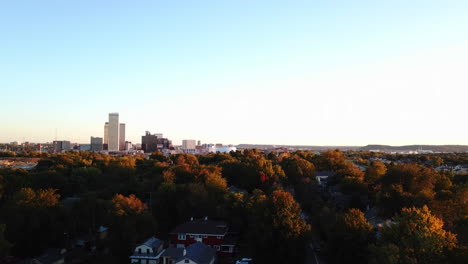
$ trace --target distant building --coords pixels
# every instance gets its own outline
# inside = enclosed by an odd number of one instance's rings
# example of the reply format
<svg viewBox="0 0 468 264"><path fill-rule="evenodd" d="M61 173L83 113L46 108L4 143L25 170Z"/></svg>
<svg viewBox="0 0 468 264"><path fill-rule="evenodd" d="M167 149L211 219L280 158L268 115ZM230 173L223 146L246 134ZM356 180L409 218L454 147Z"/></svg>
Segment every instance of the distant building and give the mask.
<svg viewBox="0 0 468 264"><path fill-rule="evenodd" d="M195 149L196 147L196 140L183 140L182 143L182 149Z"/></svg>
<svg viewBox="0 0 468 264"><path fill-rule="evenodd" d="M90 151L91 149L91 144L80 144L77 149L77 150L84 151Z"/></svg>
<svg viewBox="0 0 468 264"><path fill-rule="evenodd" d="M133 147L132 142L126 141L125 140L125 145L124 150L127 151L133 149Z"/></svg>
<svg viewBox="0 0 468 264"><path fill-rule="evenodd" d="M111 151L119 151L119 114L117 113L110 113L109 116L108 137L108 150Z"/></svg>
<svg viewBox="0 0 468 264"><path fill-rule="evenodd" d="M182 143L182 148L181 148L184 153L188 153L192 154L196 153L196 140L183 140Z"/></svg>
<svg viewBox="0 0 468 264"><path fill-rule="evenodd" d="M53 149L55 153L60 153L64 151L71 150L71 146L70 141L53 141Z"/></svg>
<svg viewBox="0 0 468 264"><path fill-rule="evenodd" d="M104 140L103 144L104 144L108 145L109 141L109 124L107 121L104 126Z"/></svg>
<svg viewBox="0 0 468 264"><path fill-rule="evenodd" d="M91 137L91 146L90 151L102 151L103 149L103 138L97 137Z"/></svg>
<svg viewBox="0 0 468 264"><path fill-rule="evenodd" d="M120 123L119 128L119 150L124 151L126 146L125 143L125 125L124 123Z"/></svg>
<svg viewBox="0 0 468 264"><path fill-rule="evenodd" d="M146 153L151 153L159 150L168 149L171 147L171 141L166 138L160 138L156 135L159 135L157 134L152 135L149 131L146 131L144 136L142 136L142 137L141 149ZM161 135L163 134L158 134Z"/></svg>
<svg viewBox="0 0 468 264"><path fill-rule="evenodd" d="M218 146L218 143L216 146L212 147L210 147L209 152L216 153L230 153L232 151L236 152L237 148L233 146Z"/></svg>

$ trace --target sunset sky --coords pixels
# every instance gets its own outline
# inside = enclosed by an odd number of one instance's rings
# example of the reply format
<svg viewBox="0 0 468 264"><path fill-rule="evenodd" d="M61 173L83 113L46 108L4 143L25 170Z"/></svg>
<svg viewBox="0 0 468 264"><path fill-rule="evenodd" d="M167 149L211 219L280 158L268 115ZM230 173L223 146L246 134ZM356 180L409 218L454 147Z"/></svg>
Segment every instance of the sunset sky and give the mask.
<svg viewBox="0 0 468 264"><path fill-rule="evenodd" d="M424 144L468 144L468 0L321 1L227 0L106 1L86 0L74 1L0 1L0 103L0 142L22 141L45 142L54 140L57 130L57 138L82 143L89 143L89 136L103 136L103 126L110 112L119 112L121 121L127 125L127 140L138 143L146 130L162 133L178 145L182 139L196 139L206 143L255 143L311 145Z"/></svg>

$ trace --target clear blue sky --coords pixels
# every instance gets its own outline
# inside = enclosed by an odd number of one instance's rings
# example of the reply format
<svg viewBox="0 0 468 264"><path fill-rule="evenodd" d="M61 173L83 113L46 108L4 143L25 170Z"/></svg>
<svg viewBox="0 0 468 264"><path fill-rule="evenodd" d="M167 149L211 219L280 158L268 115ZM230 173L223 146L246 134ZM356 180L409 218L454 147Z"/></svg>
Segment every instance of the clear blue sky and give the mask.
<svg viewBox="0 0 468 264"><path fill-rule="evenodd" d="M139 144L145 130L163 133L177 144L182 139L199 139L203 142L301 144L319 145L412 144L468 144L466 99L468 95L468 1L433 0L351 1L276 1L272 0L202 1L129 1L105 0L55 1L0 1L0 94L2 109L0 113L0 142L21 141L44 142L53 140L57 129L58 138L85 143L93 136L101 136L108 112L119 112L121 121L127 124L127 139Z"/></svg>

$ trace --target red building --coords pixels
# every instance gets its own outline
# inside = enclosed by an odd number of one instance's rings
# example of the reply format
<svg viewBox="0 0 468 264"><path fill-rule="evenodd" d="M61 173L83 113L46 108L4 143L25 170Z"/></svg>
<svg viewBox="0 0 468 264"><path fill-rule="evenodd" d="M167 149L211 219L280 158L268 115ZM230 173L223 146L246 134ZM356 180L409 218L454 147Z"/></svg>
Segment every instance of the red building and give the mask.
<svg viewBox="0 0 468 264"><path fill-rule="evenodd" d="M185 248L192 244L199 242L214 248L219 256L230 256L234 254L235 248L235 240L232 236L227 234L229 229L226 223L222 221L209 220L208 218L202 219L193 219L192 217L191 221L185 223L177 226L170 234L171 240L174 245L179 248Z"/></svg>

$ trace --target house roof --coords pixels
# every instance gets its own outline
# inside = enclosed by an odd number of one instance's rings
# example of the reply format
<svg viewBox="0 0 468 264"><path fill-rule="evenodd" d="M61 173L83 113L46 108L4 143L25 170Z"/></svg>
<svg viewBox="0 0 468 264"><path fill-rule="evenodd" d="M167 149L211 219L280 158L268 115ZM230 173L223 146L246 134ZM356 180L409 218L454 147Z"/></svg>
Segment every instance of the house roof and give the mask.
<svg viewBox="0 0 468 264"><path fill-rule="evenodd" d="M236 245L237 243L237 239L235 235L233 234L229 234L225 236L223 241L222 244L223 245Z"/></svg>
<svg viewBox="0 0 468 264"><path fill-rule="evenodd" d="M334 172L330 171L316 171L316 173L315 173L317 177L324 176L333 176L334 174Z"/></svg>
<svg viewBox="0 0 468 264"><path fill-rule="evenodd" d="M43 255L35 259L40 263L45 264L54 263L59 260L64 259L64 254L66 250L65 249L53 248L48 248Z"/></svg>
<svg viewBox="0 0 468 264"><path fill-rule="evenodd" d="M180 258L183 259L188 258L195 262L199 264L209 264L213 259L215 256L215 250L200 242L198 242L187 247L186 251L186 255Z"/></svg>
<svg viewBox="0 0 468 264"><path fill-rule="evenodd" d="M166 249L165 249L162 254L161 256L164 257L170 257L173 259L180 259L184 254L185 249L184 248L180 248L170 247Z"/></svg>
<svg viewBox="0 0 468 264"><path fill-rule="evenodd" d="M228 230L227 224L222 221L218 221L210 220L206 219L196 219L182 224L177 226L171 233L174 234L197 234L218 235L225 235Z"/></svg>
<svg viewBox="0 0 468 264"><path fill-rule="evenodd" d="M103 226L100 226L98 229L98 233L104 232L108 230L108 228Z"/></svg>
<svg viewBox="0 0 468 264"><path fill-rule="evenodd" d="M162 246L162 241L154 237L152 237L150 238L140 245L145 245L151 248L158 248L161 244Z"/></svg>

